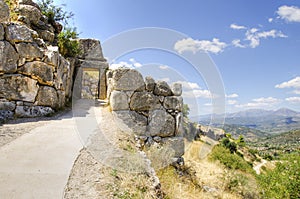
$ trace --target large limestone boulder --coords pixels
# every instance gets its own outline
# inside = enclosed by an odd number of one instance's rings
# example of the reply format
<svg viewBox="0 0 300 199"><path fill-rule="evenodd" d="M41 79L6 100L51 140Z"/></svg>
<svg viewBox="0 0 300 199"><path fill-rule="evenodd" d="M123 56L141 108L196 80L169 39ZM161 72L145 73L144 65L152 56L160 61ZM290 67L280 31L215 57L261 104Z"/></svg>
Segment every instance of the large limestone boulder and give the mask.
<svg viewBox="0 0 300 199"><path fill-rule="evenodd" d="M158 97L149 92L136 92L132 95L130 103L130 109L136 111L147 111L155 109L159 109L161 106Z"/></svg>
<svg viewBox="0 0 300 199"><path fill-rule="evenodd" d="M80 50L81 53L77 56L81 59L92 60L104 60L104 59L101 46L100 41L95 39L79 39L78 42L79 42Z"/></svg>
<svg viewBox="0 0 300 199"><path fill-rule="evenodd" d="M54 83L55 87L57 90L61 90L66 91L67 83L68 79L70 75L70 62L65 59L65 58L60 55L59 56L59 65L57 67L54 79Z"/></svg>
<svg viewBox="0 0 300 199"><path fill-rule="evenodd" d="M175 120L172 115L168 114L165 110L153 110L155 111L151 111L149 118L149 124L148 126L151 137L152 136L167 137L174 136L175 132Z"/></svg>
<svg viewBox="0 0 300 199"><path fill-rule="evenodd" d="M4 99L19 101L34 102L39 88L37 84L37 81L22 75L5 75L1 77L0 82L0 98L6 98Z"/></svg>
<svg viewBox="0 0 300 199"><path fill-rule="evenodd" d="M5 33L4 28L2 24L0 24L0 40L4 40L4 35Z"/></svg>
<svg viewBox="0 0 300 199"><path fill-rule="evenodd" d="M34 79L39 80L37 81L41 84L48 85L52 85L53 83L53 67L46 64L43 62L37 61L33 61L35 62L29 62L27 63L23 66L18 69L18 73L19 72L23 74L31 76Z"/></svg>
<svg viewBox="0 0 300 199"><path fill-rule="evenodd" d="M38 93L36 101L36 105L43 106L48 106L55 109L57 108L59 104L58 101L58 96L56 90L52 87L45 86L41 86L38 92Z"/></svg>
<svg viewBox="0 0 300 199"><path fill-rule="evenodd" d="M169 97L165 97L164 102L163 104L165 109L170 110L177 111L181 112L183 107L183 98L180 96L167 96Z"/></svg>
<svg viewBox="0 0 300 199"><path fill-rule="evenodd" d="M19 43L15 45L18 53L19 53L20 57L25 58L28 60L32 60L37 58L41 58L43 57L43 53L41 49L35 44L31 43Z"/></svg>
<svg viewBox="0 0 300 199"><path fill-rule="evenodd" d="M168 148L172 150L174 153L174 157L180 157L184 155L184 151L185 149L184 145L184 141L183 137L173 137L171 138L163 138L162 141L163 146Z"/></svg>
<svg viewBox="0 0 300 199"><path fill-rule="evenodd" d="M42 14L39 9L31 5L21 4L19 6L19 11L20 15L26 17L26 20L29 20L27 21L34 25L37 25L40 20L40 19L42 15Z"/></svg>
<svg viewBox="0 0 300 199"><path fill-rule="evenodd" d="M130 132L140 136L143 135L145 135L146 131L147 123L147 118L144 116L133 111L113 111L113 114L115 118L115 123L120 129L121 130L125 132Z"/></svg>
<svg viewBox="0 0 300 199"><path fill-rule="evenodd" d="M0 110L14 111L16 107L16 104L13 102L11 102L5 99L0 99Z"/></svg>
<svg viewBox="0 0 300 199"><path fill-rule="evenodd" d="M56 67L58 66L60 62L60 58L61 58L58 51L58 48L47 46L47 48L44 53L45 53L45 58L44 62L48 64Z"/></svg>
<svg viewBox="0 0 300 199"><path fill-rule="evenodd" d="M49 107L39 106L17 106L15 112L15 116L18 117L26 117L24 118L33 117L39 117L46 116L50 115L54 113L54 111L53 109Z"/></svg>
<svg viewBox="0 0 300 199"><path fill-rule="evenodd" d="M24 42L33 42L33 37L37 37L37 33L34 31L23 25L16 24L12 23L13 24L8 25L6 29L6 40L7 40L13 43Z"/></svg>
<svg viewBox="0 0 300 199"><path fill-rule="evenodd" d="M171 86L171 88L173 95L177 96L181 96L182 94L182 84L178 83L173 83Z"/></svg>
<svg viewBox="0 0 300 199"><path fill-rule="evenodd" d="M113 91L110 96L110 105L112 110L114 111L125 110L129 110L129 106L128 97L126 93L121 91Z"/></svg>
<svg viewBox="0 0 300 199"><path fill-rule="evenodd" d="M143 78L141 74L137 71L133 69L124 68L120 68L113 71L112 80L113 88L114 90L129 91L143 91L145 88L145 86Z"/></svg>
<svg viewBox="0 0 300 199"><path fill-rule="evenodd" d="M150 92L153 92L155 87L155 81L151 76L147 76L146 78L145 76L145 82L146 90Z"/></svg>
<svg viewBox="0 0 300 199"><path fill-rule="evenodd" d="M0 0L0 23L5 22L9 22L10 18L10 13L8 5L6 4L4 0Z"/></svg>
<svg viewBox="0 0 300 199"><path fill-rule="evenodd" d="M0 41L0 72L7 73L14 73L17 69L17 62L19 58L19 56L12 45L9 42L5 41Z"/></svg>
<svg viewBox="0 0 300 199"><path fill-rule="evenodd" d="M48 30L44 30L38 29L40 30L37 30L39 37L40 37L45 41L52 43L53 42L55 38L55 34L52 32Z"/></svg>
<svg viewBox="0 0 300 199"><path fill-rule="evenodd" d="M30 5L35 7L39 9L40 10L41 10L37 3L36 3L31 0L18 0L19 5Z"/></svg>
<svg viewBox="0 0 300 199"><path fill-rule="evenodd" d="M154 91L155 96L156 95L163 96L169 96L173 95L172 91L168 84L166 83L168 82L162 81L158 81L156 84Z"/></svg>

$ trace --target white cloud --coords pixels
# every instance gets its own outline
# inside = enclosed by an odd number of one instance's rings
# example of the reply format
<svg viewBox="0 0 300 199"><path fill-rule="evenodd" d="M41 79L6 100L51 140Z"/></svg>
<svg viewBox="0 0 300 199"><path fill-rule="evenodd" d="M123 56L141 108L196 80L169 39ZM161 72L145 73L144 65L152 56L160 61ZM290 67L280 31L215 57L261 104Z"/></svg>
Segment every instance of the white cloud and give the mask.
<svg viewBox="0 0 300 199"><path fill-rule="evenodd" d="M247 27L234 24L232 24L231 23L230 28L238 30L245 29L247 29L245 28Z"/></svg>
<svg viewBox="0 0 300 199"><path fill-rule="evenodd" d="M142 64L138 62L133 58L130 58L129 60L135 68L139 68L142 67Z"/></svg>
<svg viewBox="0 0 300 199"><path fill-rule="evenodd" d="M236 100L229 100L226 102L230 105L234 105L238 103L238 101Z"/></svg>
<svg viewBox="0 0 300 199"><path fill-rule="evenodd" d="M274 19L273 18L269 18L268 21L268 22L272 23L270 22L273 22Z"/></svg>
<svg viewBox="0 0 300 199"><path fill-rule="evenodd" d="M288 97L290 98L286 98L285 100L291 103L298 104L299 103L300 105L300 97Z"/></svg>
<svg viewBox="0 0 300 199"><path fill-rule="evenodd" d="M185 90L200 89L202 88L197 84L197 83L185 81L178 81L175 83L179 83L181 84L183 89Z"/></svg>
<svg viewBox="0 0 300 199"><path fill-rule="evenodd" d="M210 91L206 89L202 89L198 84L194 82L182 81L178 81L175 83L179 83L182 84L183 94L181 95L185 98L200 98L211 99L212 97L212 95Z"/></svg>
<svg viewBox="0 0 300 199"><path fill-rule="evenodd" d="M234 39L232 42L233 46L241 48L245 48L246 46L242 44L241 45L241 40L239 39Z"/></svg>
<svg viewBox="0 0 300 199"><path fill-rule="evenodd" d="M280 83L282 84L278 84L274 87L277 88L300 88L300 75L299 77L295 77L295 78L286 82Z"/></svg>
<svg viewBox="0 0 300 199"><path fill-rule="evenodd" d="M287 36L285 35L280 31L274 29L267 31L259 31L258 29L254 28L253 28L249 30L248 29L245 35L246 37L245 41L246 40L250 41L249 47L254 48L260 45L260 41L263 37L265 39L269 37L276 38L286 38Z"/></svg>
<svg viewBox="0 0 300 199"><path fill-rule="evenodd" d="M212 103L205 103L204 106L211 107L212 105Z"/></svg>
<svg viewBox="0 0 300 199"><path fill-rule="evenodd" d="M257 108L268 108L272 107L280 102L280 99L275 98L271 97L267 97L267 98L262 97L262 98L253 99L251 102L244 104L236 104L235 106L238 108L252 108L250 109Z"/></svg>
<svg viewBox="0 0 300 199"><path fill-rule="evenodd" d="M281 89L286 88L290 88L294 89L293 92L295 94L300 94L300 75L299 77L295 77L295 78L288 81L284 82L280 84L275 85L275 88L279 88Z"/></svg>
<svg viewBox="0 0 300 199"><path fill-rule="evenodd" d="M239 97L239 95L235 93L227 95L226 94L226 98L235 98Z"/></svg>
<svg viewBox="0 0 300 199"><path fill-rule="evenodd" d="M169 67L170 66L162 65L158 67L162 70L170 69L169 68Z"/></svg>
<svg viewBox="0 0 300 199"><path fill-rule="evenodd" d="M284 6L279 7L276 13L279 15L279 18L283 19L288 22L300 22L300 8L295 6L291 6L283 5Z"/></svg>
<svg viewBox="0 0 300 199"><path fill-rule="evenodd" d="M202 52L207 52L217 54L223 51L224 49L227 45L226 43L219 41L219 39L215 38L214 37L212 41L206 40L195 40L191 38L186 38L188 39L183 39L176 42L174 48L180 54L186 51L189 51L195 53L199 51Z"/></svg>

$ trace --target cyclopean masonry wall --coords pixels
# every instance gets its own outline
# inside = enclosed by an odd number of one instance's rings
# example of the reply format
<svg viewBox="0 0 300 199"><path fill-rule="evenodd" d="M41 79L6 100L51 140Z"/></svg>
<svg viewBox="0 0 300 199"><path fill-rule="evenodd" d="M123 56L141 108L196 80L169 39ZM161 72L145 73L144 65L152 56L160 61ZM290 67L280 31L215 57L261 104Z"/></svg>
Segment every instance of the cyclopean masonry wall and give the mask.
<svg viewBox="0 0 300 199"><path fill-rule="evenodd" d="M11 22L9 9L6 3L2 0L0 0L0 122L7 119L15 117L36 117L48 115L65 106L66 102L70 101L72 97L73 83L77 73L81 71L81 68L92 68L93 70L100 71L100 78L103 83L98 92L101 98L106 98L105 72L104 71L107 65L103 57L100 42L93 39L79 39L81 54L76 58L65 58L59 54L57 46L51 46L55 43L55 36L62 30L62 26L56 22L49 24L47 17L41 14L40 8L36 4L30 0L18 0L19 17L17 22Z"/></svg>
<svg viewBox="0 0 300 199"><path fill-rule="evenodd" d="M173 150L173 157L181 157L184 153L184 143L181 131L183 100L181 96L182 92L182 88L181 84L175 83L170 87L165 81L159 81L155 82L153 78L147 76L144 80L141 74L134 69L120 68L115 70L111 70L107 72L107 95L112 112L115 117L120 120L137 136L137 140L140 148L149 147L153 145L157 145L157 147L167 147Z"/></svg>

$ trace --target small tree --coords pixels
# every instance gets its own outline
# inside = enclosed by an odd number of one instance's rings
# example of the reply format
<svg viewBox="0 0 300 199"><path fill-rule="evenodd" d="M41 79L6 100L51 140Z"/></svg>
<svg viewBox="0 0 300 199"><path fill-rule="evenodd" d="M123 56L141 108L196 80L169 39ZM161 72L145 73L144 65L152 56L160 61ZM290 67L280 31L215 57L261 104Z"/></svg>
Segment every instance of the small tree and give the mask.
<svg viewBox="0 0 300 199"><path fill-rule="evenodd" d="M237 141L237 144L242 147L244 147L246 144L245 140L243 135L239 135L239 137Z"/></svg>
<svg viewBox="0 0 300 199"><path fill-rule="evenodd" d="M54 25L55 21L64 23L64 25L66 25L68 24L68 20L73 18L74 16L75 15L71 12L64 11L63 8L63 7L67 6L65 4L59 5L61 6L54 5L54 1L52 0L39 0L38 3L38 4L42 11L42 15L43 14L48 17L48 22Z"/></svg>

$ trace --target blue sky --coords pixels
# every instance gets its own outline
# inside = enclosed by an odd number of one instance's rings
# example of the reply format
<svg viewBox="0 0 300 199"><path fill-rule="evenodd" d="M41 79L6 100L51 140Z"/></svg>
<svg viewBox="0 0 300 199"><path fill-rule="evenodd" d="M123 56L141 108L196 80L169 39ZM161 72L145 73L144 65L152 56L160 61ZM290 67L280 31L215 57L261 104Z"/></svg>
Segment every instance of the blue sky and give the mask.
<svg viewBox="0 0 300 199"><path fill-rule="evenodd" d="M274 109L285 107L300 111L300 2L296 0L254 0L250 1L234 0L223 1L219 0L212 0L208 1L198 0L175 1L167 0L94 0L78 1L56 0L57 4L66 3L68 9L75 13L74 25L78 27L78 31L81 32L80 37L87 38L97 38L103 43L117 34L133 29L147 27L155 27L171 29L185 34L186 38L181 38L173 44L173 49L180 55L187 53L195 54L200 53L207 53L222 77L226 95L226 112L231 112L254 108ZM177 72L182 77L181 81L186 83L186 91L194 90L194 101L197 105L190 104L194 108L198 107L200 114L206 114L212 111L209 87L205 78L195 74L191 66L179 56L155 49L127 53L116 60L110 60L117 64L121 64L153 71L155 67L163 70L167 68ZM165 75L169 76L173 73L164 71ZM103 49L105 55L107 49ZM170 82L174 80L169 77ZM188 103L193 103L188 99Z"/></svg>

